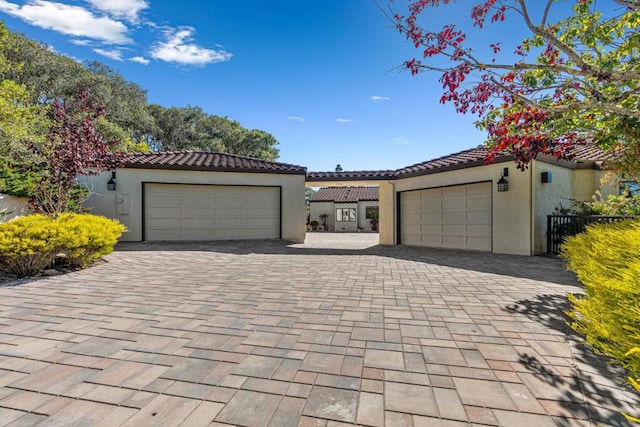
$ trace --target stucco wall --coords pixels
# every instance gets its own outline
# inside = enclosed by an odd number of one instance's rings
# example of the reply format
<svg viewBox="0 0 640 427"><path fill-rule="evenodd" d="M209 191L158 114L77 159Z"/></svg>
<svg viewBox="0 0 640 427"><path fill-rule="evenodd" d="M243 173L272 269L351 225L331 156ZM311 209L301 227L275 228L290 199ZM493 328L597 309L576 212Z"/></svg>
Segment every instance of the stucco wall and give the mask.
<svg viewBox="0 0 640 427"><path fill-rule="evenodd" d="M6 194L0 192L0 212L7 215L0 215L0 222L4 222L17 217L27 215L30 213L27 207L27 199L23 198L20 198Z"/></svg>
<svg viewBox="0 0 640 427"><path fill-rule="evenodd" d="M533 161L529 166L532 173L535 194L534 201L534 254L541 254L546 253L547 243L547 215L553 214L556 208L561 207L568 208L573 204L572 200L586 200L593 192L593 171L588 169L580 170L567 168L543 162ZM541 172L551 172L552 182L548 183L541 183Z"/></svg>
<svg viewBox="0 0 640 427"><path fill-rule="evenodd" d="M281 213L282 217L281 230L283 239L296 242L303 242L305 235L305 214L304 199L305 175L270 174L262 173L211 172L149 169L119 169L116 176L117 190L113 192L107 191L107 182L110 177L110 172L90 177L83 177L82 183L90 189L92 194L85 204L94 213L118 219L130 230L123 235L122 241L142 241L142 182L183 184L245 185L266 186L282 186ZM121 196L122 203L116 203L116 196ZM118 206L121 213L116 212Z"/></svg>
<svg viewBox="0 0 640 427"><path fill-rule="evenodd" d="M571 169L550 163L538 161L534 161L530 166L533 173L533 183L535 188L534 209L535 213L534 222L534 254L545 254L547 249L547 215L553 214L558 207L568 208L573 205L574 201L590 201L597 190L606 198L610 194L617 194L617 180L610 172L593 169ZM552 183L541 183L541 172L552 172Z"/></svg>
<svg viewBox="0 0 640 427"><path fill-rule="evenodd" d="M358 232L358 203L335 203L333 215L334 219L334 228L331 228L331 231L342 232ZM356 209L356 216L355 221L337 221L336 209Z"/></svg>
<svg viewBox="0 0 640 427"><path fill-rule="evenodd" d="M379 244L392 245L396 244L396 201L395 182L381 182L379 185Z"/></svg>
<svg viewBox="0 0 640 427"><path fill-rule="evenodd" d="M334 202L310 202L310 221L316 220L319 224L318 229L322 229L322 221L319 216L325 213L329 215L327 219L327 223L329 226L329 231L335 231L335 213Z"/></svg>
<svg viewBox="0 0 640 427"><path fill-rule="evenodd" d="M372 232L371 227L370 220L366 218L366 208L369 207L379 206L379 203L376 201L360 201L358 203L357 214L358 218L357 223L363 232Z"/></svg>
<svg viewBox="0 0 640 427"><path fill-rule="evenodd" d="M532 207L530 178L531 170L519 171L514 164L509 162L451 171L397 180L395 184L395 193L411 190L472 183L476 182L491 181L492 185L493 213L492 242L493 252L520 255L532 255L532 229L531 225ZM510 189L506 192L497 192L496 182L499 178L504 167L509 167L509 175L507 179ZM380 243L385 243L389 236L381 234ZM394 235L394 242L398 237ZM383 206L381 197L381 207Z"/></svg>

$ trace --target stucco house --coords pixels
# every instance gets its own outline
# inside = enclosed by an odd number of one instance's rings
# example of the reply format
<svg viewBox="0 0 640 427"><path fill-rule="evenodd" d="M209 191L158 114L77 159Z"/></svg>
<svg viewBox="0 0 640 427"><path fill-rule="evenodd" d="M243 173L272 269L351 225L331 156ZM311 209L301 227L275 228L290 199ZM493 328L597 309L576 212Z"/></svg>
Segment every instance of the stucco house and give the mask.
<svg viewBox="0 0 640 427"><path fill-rule="evenodd" d="M125 166L117 171L83 178L83 182L92 192L86 204L95 213L120 220L130 230L122 237L124 241L280 239L296 242L304 242L306 216L304 198L304 187L378 187L379 244L405 245L474 250L517 255L533 255L546 253L546 217L561 205L567 207L573 200L588 201L597 190L606 195L619 193L619 182L602 166L616 157L590 146L578 146L572 161L560 161L550 156L538 156L523 172L517 169L510 154L499 155L493 164L485 165L486 147L477 147L396 170L325 172L307 172L305 167L220 153L166 152L131 155ZM347 194L328 211L331 231L356 231L358 226L366 228L366 205ZM22 213L21 205L12 198L0 195L0 208ZM335 221L339 204L341 216L350 221Z"/></svg>
<svg viewBox="0 0 640 427"><path fill-rule="evenodd" d="M346 186L344 187L325 187L318 190L310 200L310 207L309 220L322 223L321 214L328 214L327 221L330 231L343 232L372 231L370 223L371 218L378 217L378 186Z"/></svg>
<svg viewBox="0 0 640 427"><path fill-rule="evenodd" d="M133 154L124 166L113 174L109 172L94 176L84 177L83 183L91 190L91 195L85 204L96 214L118 219L129 229L122 237L122 241L163 241L265 239L281 239L297 242L304 242L305 230L303 197L306 171L305 167L220 153L183 151ZM109 181L116 188L109 191Z"/></svg>
<svg viewBox="0 0 640 427"><path fill-rule="evenodd" d="M608 173L602 169L603 162L615 159L615 155L590 146L580 146L575 149L573 161L560 161L550 156L538 156L524 172L517 169L512 155L506 153L497 157L493 164L488 165L483 161L488 150L484 147L474 148L392 171L326 172L308 172L307 186L342 185L379 185L379 220L380 244L399 244L443 248L475 250L516 255L532 255L546 253L546 217L562 204L566 207L574 200L589 200L597 190L606 195L618 192L618 182L603 180ZM499 188L498 183L508 184Z"/></svg>

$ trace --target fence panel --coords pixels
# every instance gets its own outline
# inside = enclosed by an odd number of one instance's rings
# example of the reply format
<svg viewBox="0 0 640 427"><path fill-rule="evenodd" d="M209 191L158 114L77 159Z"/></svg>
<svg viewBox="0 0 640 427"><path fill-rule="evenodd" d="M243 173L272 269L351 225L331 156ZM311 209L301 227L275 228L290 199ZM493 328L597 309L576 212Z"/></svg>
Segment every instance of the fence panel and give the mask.
<svg viewBox="0 0 640 427"><path fill-rule="evenodd" d="M559 255L562 243L568 237L584 232L587 225L595 223L610 223L628 219L640 218L640 216L605 216L597 215L589 216L567 215L547 215L547 253Z"/></svg>

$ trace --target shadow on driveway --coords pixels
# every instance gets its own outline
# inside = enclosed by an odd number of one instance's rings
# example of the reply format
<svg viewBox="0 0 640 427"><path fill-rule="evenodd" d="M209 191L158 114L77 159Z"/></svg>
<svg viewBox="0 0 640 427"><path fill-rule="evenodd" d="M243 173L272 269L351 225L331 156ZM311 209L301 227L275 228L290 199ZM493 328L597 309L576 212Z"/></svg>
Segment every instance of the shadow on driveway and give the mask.
<svg viewBox="0 0 640 427"><path fill-rule="evenodd" d="M344 247L336 247L335 240L331 241L333 247L325 247L318 245L308 237L304 245L277 240L253 240L198 242L159 242L121 243L116 246L116 251L169 251L206 252L242 255L257 254L323 256L378 256L448 267L458 269L547 282L564 285L576 286L580 284L573 274L565 270L561 260L544 256L520 256L456 250L403 246L392 246L375 244L371 246L348 239L345 235Z"/></svg>

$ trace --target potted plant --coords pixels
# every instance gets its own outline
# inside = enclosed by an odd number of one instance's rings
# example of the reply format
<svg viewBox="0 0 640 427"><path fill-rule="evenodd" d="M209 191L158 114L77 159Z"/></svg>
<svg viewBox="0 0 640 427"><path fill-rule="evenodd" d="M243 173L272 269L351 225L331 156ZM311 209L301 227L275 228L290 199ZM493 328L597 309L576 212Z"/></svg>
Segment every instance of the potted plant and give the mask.
<svg viewBox="0 0 640 427"><path fill-rule="evenodd" d="M329 216L329 214L326 213L319 215L319 219L320 218L322 222L322 226L325 232L329 230L329 226L327 222L327 220Z"/></svg>
<svg viewBox="0 0 640 427"><path fill-rule="evenodd" d="M371 230L375 232L376 231L378 230L378 225L379 223L378 216L377 212L372 212L370 216L370 220Z"/></svg>
<svg viewBox="0 0 640 427"><path fill-rule="evenodd" d="M310 228L314 231L317 231L319 223L319 222L315 220L313 220L308 224L312 227Z"/></svg>

